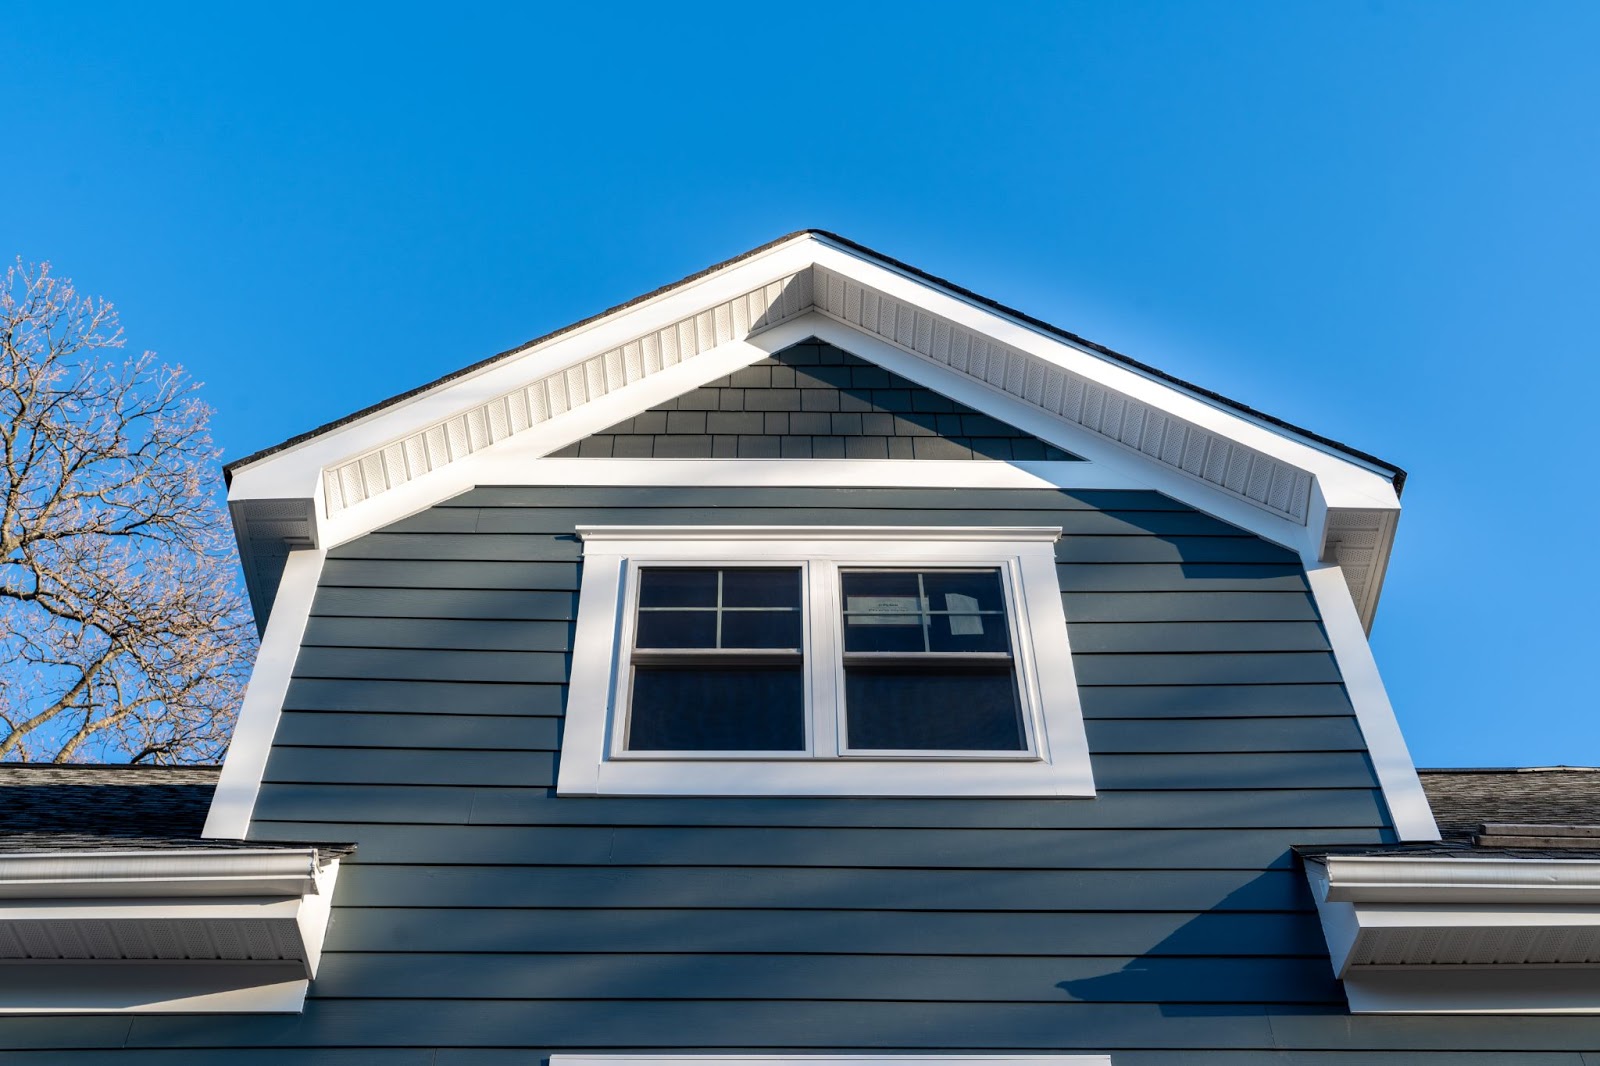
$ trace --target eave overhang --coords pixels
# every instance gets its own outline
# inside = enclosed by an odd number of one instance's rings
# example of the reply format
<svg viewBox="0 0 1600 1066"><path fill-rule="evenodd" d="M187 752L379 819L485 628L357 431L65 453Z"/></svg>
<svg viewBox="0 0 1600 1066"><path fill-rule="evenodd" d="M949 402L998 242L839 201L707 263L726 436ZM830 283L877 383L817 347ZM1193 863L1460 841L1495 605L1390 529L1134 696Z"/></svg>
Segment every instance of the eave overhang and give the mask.
<svg viewBox="0 0 1600 1066"><path fill-rule="evenodd" d="M319 963L339 861L338 856L308 848L204 848L168 850L0 854L0 1013L298 1011Z"/></svg>
<svg viewBox="0 0 1600 1066"><path fill-rule="evenodd" d="M1484 855L1396 854L1307 856L1305 864L1335 973L1342 980L1353 1013L1600 1013L1600 858L1556 858Z"/></svg>
<svg viewBox="0 0 1600 1066"><path fill-rule="evenodd" d="M998 417L1094 462L1297 550L1311 564L1339 564L1364 624L1370 627L1398 517L1399 468L1244 407L830 234L801 232L415 391L230 466L230 504L258 620L266 618L286 554L295 549L332 547L486 480L482 456L536 460L596 430L811 336L819 336Z"/></svg>

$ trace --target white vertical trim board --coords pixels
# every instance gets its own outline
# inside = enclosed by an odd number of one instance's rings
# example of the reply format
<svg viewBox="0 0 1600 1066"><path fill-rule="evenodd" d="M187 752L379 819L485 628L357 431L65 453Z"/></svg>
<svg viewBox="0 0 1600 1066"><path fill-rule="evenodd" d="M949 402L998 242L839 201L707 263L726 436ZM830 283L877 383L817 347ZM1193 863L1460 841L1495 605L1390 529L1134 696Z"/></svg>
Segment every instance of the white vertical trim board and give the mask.
<svg viewBox="0 0 1600 1066"><path fill-rule="evenodd" d="M790 1066L890 1066L1113 1066L1109 1055L551 1055L550 1066Z"/></svg>
<svg viewBox="0 0 1600 1066"><path fill-rule="evenodd" d="M1341 568L1335 565L1307 565L1307 579L1364 738L1399 840L1439 840L1437 825L1396 718Z"/></svg>
<svg viewBox="0 0 1600 1066"><path fill-rule="evenodd" d="M319 549L290 552L246 692L202 835L207 838L238 839L245 837L317 587L326 551Z"/></svg>

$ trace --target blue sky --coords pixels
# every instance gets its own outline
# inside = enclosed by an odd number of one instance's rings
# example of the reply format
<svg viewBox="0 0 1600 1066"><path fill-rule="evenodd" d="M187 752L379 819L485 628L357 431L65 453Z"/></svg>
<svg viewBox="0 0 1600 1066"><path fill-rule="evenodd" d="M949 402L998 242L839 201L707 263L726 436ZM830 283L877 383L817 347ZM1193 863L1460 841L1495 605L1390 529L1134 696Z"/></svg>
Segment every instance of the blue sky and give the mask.
<svg viewBox="0 0 1600 1066"><path fill-rule="evenodd" d="M528 5L14 6L0 29L8 153L0 175L0 254L42 260L117 303L130 338L205 380L218 442L235 458L803 226L826 227L1240 400L1398 463L1413 474L1373 643L1420 765L1600 764L1600 705L1593 686L1600 580L1583 556L1599 516L1584 470L1593 446L1600 235L1600 6L1589 4L816 4L796 5Z"/></svg>

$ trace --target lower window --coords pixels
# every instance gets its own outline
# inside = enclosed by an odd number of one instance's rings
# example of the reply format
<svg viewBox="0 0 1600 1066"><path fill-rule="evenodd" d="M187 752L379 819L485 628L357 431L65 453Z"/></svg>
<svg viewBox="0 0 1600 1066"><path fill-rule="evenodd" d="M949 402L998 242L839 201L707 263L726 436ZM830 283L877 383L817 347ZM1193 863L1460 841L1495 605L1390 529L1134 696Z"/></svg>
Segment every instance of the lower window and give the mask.
<svg viewBox="0 0 1600 1066"><path fill-rule="evenodd" d="M836 795L1093 795L1054 562L1055 528L934 528L592 527L578 530L585 541L584 572L558 791L563 794Z"/></svg>

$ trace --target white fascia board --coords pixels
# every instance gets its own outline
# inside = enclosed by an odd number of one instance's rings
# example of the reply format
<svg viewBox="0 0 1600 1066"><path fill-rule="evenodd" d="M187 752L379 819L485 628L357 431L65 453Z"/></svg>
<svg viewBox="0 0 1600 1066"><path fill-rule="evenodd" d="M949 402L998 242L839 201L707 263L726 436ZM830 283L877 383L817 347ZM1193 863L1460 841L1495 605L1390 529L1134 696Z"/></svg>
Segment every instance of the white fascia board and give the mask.
<svg viewBox="0 0 1600 1066"><path fill-rule="evenodd" d="M45 1014L121 1014L300 1013L309 984L300 963L175 961L107 963L87 960L62 961L0 961L0 1015Z"/></svg>
<svg viewBox="0 0 1600 1066"><path fill-rule="evenodd" d="M1312 564L1306 566L1307 579L1359 725L1397 835L1400 841L1438 841L1438 828L1383 683L1345 578L1339 566Z"/></svg>
<svg viewBox="0 0 1600 1066"><path fill-rule="evenodd" d="M1193 394L1172 383L1152 377L951 292L819 237L814 250L813 262L950 321L1032 354L1123 394L1315 474L1332 507L1382 507L1395 498L1391 478L1364 462L1314 443Z"/></svg>
<svg viewBox="0 0 1600 1066"><path fill-rule="evenodd" d="M237 840L246 837L251 816L318 583L325 554L321 549L290 552L251 674L202 834L204 838Z"/></svg>
<svg viewBox="0 0 1600 1066"><path fill-rule="evenodd" d="M505 358L279 452L267 456L234 472L229 500L311 497L322 469L399 438L419 427L448 417L513 390L533 376L549 375L595 354L627 342L811 266L816 238L803 235L698 279L521 350ZM525 365L536 358L536 371Z"/></svg>
<svg viewBox="0 0 1600 1066"><path fill-rule="evenodd" d="M318 893L316 849L287 848L283 849L177 849L171 850L0 854L0 899L37 898L76 898L298 896Z"/></svg>

